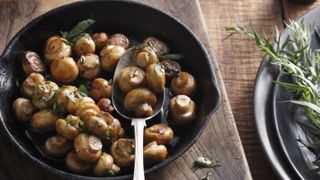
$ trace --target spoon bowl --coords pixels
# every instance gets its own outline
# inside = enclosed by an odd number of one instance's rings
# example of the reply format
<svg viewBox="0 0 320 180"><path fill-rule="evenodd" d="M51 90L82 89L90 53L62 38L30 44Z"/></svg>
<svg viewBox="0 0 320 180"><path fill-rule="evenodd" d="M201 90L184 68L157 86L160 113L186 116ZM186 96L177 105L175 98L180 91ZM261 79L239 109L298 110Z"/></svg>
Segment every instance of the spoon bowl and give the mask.
<svg viewBox="0 0 320 180"><path fill-rule="evenodd" d="M132 126L134 126L135 142L135 155L134 176L134 180L145 180L144 174L143 151L143 136L144 126L146 125L145 121L150 119L156 115L160 112L163 106L164 102L164 92L156 94L157 96L157 101L153 108L153 114L150 116L142 118L138 118L134 116L134 113L128 112L124 107L124 100L126 94L121 91L118 85L118 77L122 69L131 66L137 66L133 56L137 48L133 47L128 49L124 55L120 59L117 65L113 78L112 93L112 97L113 105L116 111L124 118L132 120Z"/></svg>

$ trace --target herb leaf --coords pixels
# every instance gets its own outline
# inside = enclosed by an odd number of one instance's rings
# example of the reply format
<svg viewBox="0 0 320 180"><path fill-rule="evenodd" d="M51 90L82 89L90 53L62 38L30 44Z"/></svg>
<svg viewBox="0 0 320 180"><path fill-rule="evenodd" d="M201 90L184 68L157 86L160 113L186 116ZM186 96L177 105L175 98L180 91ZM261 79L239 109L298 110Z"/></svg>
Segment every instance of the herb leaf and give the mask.
<svg viewBox="0 0 320 180"><path fill-rule="evenodd" d="M162 55L158 56L158 58L160 61L163 60L178 60L184 58L184 54L165 54L167 55Z"/></svg>
<svg viewBox="0 0 320 180"><path fill-rule="evenodd" d="M210 180L211 173L209 171L206 173L207 174L203 176L199 179L202 180Z"/></svg>
<svg viewBox="0 0 320 180"><path fill-rule="evenodd" d="M79 91L80 92L86 95L88 95L88 91L85 85L81 84L78 89Z"/></svg>
<svg viewBox="0 0 320 180"><path fill-rule="evenodd" d="M88 20L84 20L80 22L73 28L67 33L66 39L68 39L68 40L76 37L81 35L82 34L94 23L95 23L95 20L91 19L86 19Z"/></svg>
<svg viewBox="0 0 320 180"><path fill-rule="evenodd" d="M219 162L220 161L215 160L211 157L207 157L201 156L197 158L198 159L193 162L194 167L199 168L214 168L219 167L221 166Z"/></svg>

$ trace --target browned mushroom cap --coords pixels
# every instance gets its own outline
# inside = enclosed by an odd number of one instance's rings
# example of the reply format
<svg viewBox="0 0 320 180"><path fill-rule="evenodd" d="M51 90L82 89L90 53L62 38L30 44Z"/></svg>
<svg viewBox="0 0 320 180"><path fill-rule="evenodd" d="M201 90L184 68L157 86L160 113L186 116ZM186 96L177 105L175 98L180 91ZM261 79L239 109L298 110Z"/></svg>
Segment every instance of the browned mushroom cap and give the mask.
<svg viewBox="0 0 320 180"><path fill-rule="evenodd" d="M61 117L52 111L53 110L45 109L47 110L42 110L36 113L32 116L31 122L31 126L35 129L39 131L49 131L54 129L55 127L55 122Z"/></svg>
<svg viewBox="0 0 320 180"><path fill-rule="evenodd" d="M101 111L108 112L110 113L111 112L114 110L114 107L113 107L110 99L106 98L101 98L98 102L97 104Z"/></svg>
<svg viewBox="0 0 320 180"><path fill-rule="evenodd" d="M117 81L118 85L123 93L125 93L125 94L134 89L139 87L143 87L145 83L145 72L141 69L137 67L133 66L128 66L130 67L123 68L120 72L119 77L118 75Z"/></svg>
<svg viewBox="0 0 320 180"><path fill-rule="evenodd" d="M15 115L19 121L26 122L30 121L31 117L32 117L36 110L35 106L33 105L31 100L24 98L19 98L15 100L13 104L13 108Z"/></svg>
<svg viewBox="0 0 320 180"><path fill-rule="evenodd" d="M110 83L106 80L102 78L97 78L93 80L91 85L92 85L91 89L88 94L91 97L96 101L100 100L102 98L110 98L112 91L112 87Z"/></svg>
<svg viewBox="0 0 320 180"><path fill-rule="evenodd" d="M79 70L79 75L84 78L90 80L95 78L98 77L101 68L100 67L100 63L99 58L97 55L93 54L88 54L86 55L82 55L77 62L77 66Z"/></svg>
<svg viewBox="0 0 320 180"><path fill-rule="evenodd" d="M147 165L153 165L161 162L165 160L166 159L168 154L166 146L162 145L158 145L156 141L154 141L144 146L143 154L144 156L144 163Z"/></svg>
<svg viewBox="0 0 320 180"><path fill-rule="evenodd" d="M138 66L145 69L145 68L149 66L150 64L155 63L159 61L155 52L149 47L145 47L138 50L137 51L135 58L135 61Z"/></svg>
<svg viewBox="0 0 320 180"><path fill-rule="evenodd" d="M154 37L149 37L145 39L144 42L146 44L154 50L154 51L157 55L161 55L169 53L170 50L168 46L162 41Z"/></svg>
<svg viewBox="0 0 320 180"><path fill-rule="evenodd" d="M74 141L74 145L75 151L79 160L86 163L95 163L101 155L102 143L100 139L92 135L84 134L86 133L81 133L76 137Z"/></svg>
<svg viewBox="0 0 320 180"><path fill-rule="evenodd" d="M83 123L83 122L78 116L74 116L69 114L65 119L58 119L55 124L57 133L69 140L72 141L74 140L77 135L81 133L81 127Z"/></svg>
<svg viewBox="0 0 320 180"><path fill-rule="evenodd" d="M114 35L110 36L107 42L108 45L116 45L121 46L126 49L128 49L129 45L129 40L125 35L118 33L116 34L112 34Z"/></svg>
<svg viewBox="0 0 320 180"><path fill-rule="evenodd" d="M56 80L63 83L70 83L74 81L78 76L79 71L77 66L73 58L69 57L65 57L63 58L57 59L50 65L50 69L51 73L55 80Z"/></svg>
<svg viewBox="0 0 320 180"><path fill-rule="evenodd" d="M110 136L110 131L112 127L107 123L108 121L112 122L113 117L108 113L102 113L102 112L95 116L90 116L85 122L85 126L88 131L101 139L109 138Z"/></svg>
<svg viewBox="0 0 320 180"><path fill-rule="evenodd" d="M53 136L47 139L44 146L45 152L49 155L53 157L63 157L70 151L72 147L72 143L65 138L61 136L57 135L58 136Z"/></svg>
<svg viewBox="0 0 320 180"><path fill-rule="evenodd" d="M109 124L111 127L110 134L110 138L111 142L113 142L117 140L122 137L124 137L125 134L124 129L123 129L119 120L115 118L114 117L111 124Z"/></svg>
<svg viewBox="0 0 320 180"><path fill-rule="evenodd" d="M116 67L118 62L122 56L126 51L122 46L114 45L106 45L108 46L104 47L100 53L101 60L101 64L103 69L108 72L112 72L114 71Z"/></svg>
<svg viewBox="0 0 320 180"><path fill-rule="evenodd" d="M169 111L169 117L174 121L179 124L183 124L188 123L195 119L196 110L196 106L194 102L188 96L184 95L177 95L170 100Z"/></svg>
<svg viewBox="0 0 320 180"><path fill-rule="evenodd" d="M196 81L194 77L190 74L186 72L180 72L178 75L178 77L174 78L171 83L171 91L176 95L180 94L183 95L190 95L194 93L196 89Z"/></svg>
<svg viewBox="0 0 320 180"><path fill-rule="evenodd" d="M95 116L99 114L100 113L100 109L99 108L95 103L93 99L89 97L83 97L77 104L76 106L77 108L75 112L75 115L79 116L83 121L85 121L91 116Z"/></svg>
<svg viewBox="0 0 320 180"><path fill-rule="evenodd" d="M152 64L148 66L146 70L146 75L147 85L152 91L156 93L160 93L164 91L165 87L165 71L161 65L162 64Z"/></svg>
<svg viewBox="0 0 320 180"><path fill-rule="evenodd" d="M79 174L87 172L91 169L92 165L88 163L81 162L78 158L75 152L73 151L71 151L66 157L65 159L65 163L68 169L73 172L75 173L79 173Z"/></svg>
<svg viewBox="0 0 320 180"><path fill-rule="evenodd" d="M76 95L76 93L78 90L78 88L74 86L66 85L68 86L64 86L57 91L55 99L56 100L55 102L57 107L55 107L56 109L56 111L58 111L63 114L66 112L74 113L76 104L79 100Z"/></svg>
<svg viewBox="0 0 320 180"><path fill-rule="evenodd" d="M138 89L134 89L127 94L124 100L124 106L127 111L133 112L139 106L143 104L148 104L151 106L155 105L157 101L156 95L153 92L146 88L136 88Z"/></svg>
<svg viewBox="0 0 320 180"><path fill-rule="evenodd" d="M36 87L37 87L45 81L44 77L41 74L37 73L31 73L25 80L22 85L22 91L25 96L29 98L32 98L35 92Z"/></svg>
<svg viewBox="0 0 320 180"><path fill-rule="evenodd" d="M27 51L25 52L24 52L21 58L22 64L23 69L26 75L28 75L34 72L37 73L43 73L45 70L45 66L41 60L37 53L31 51Z"/></svg>
<svg viewBox="0 0 320 180"><path fill-rule="evenodd" d="M94 34L93 33L92 38L95 44L98 49L101 49L106 46L108 39L108 37L106 33L102 32L99 32Z"/></svg>
<svg viewBox="0 0 320 180"><path fill-rule="evenodd" d="M45 45L44 53L45 57L45 60L50 63L52 63L54 60L64 58L62 57L67 57L71 56L71 45L70 47L67 43L67 40L61 37L57 36L53 36L48 39Z"/></svg>
<svg viewBox="0 0 320 180"><path fill-rule="evenodd" d="M39 109L47 109L52 107L53 102L55 94L58 90L59 88L57 84L51 81L44 81L44 82L38 85L35 89L33 97L33 104Z"/></svg>
<svg viewBox="0 0 320 180"><path fill-rule="evenodd" d="M85 34L76 40L75 44L73 46L73 51L79 58L81 55L85 55L90 53L94 53L96 48L95 46L95 42L94 42L89 34Z"/></svg>
<svg viewBox="0 0 320 180"><path fill-rule="evenodd" d="M113 162L113 160L112 156L106 153L103 153L100 157L98 161L95 165L93 169L95 175L99 176L103 176L105 175L109 176L113 176L118 173L119 173L120 169L120 168L116 166Z"/></svg>
<svg viewBox="0 0 320 180"><path fill-rule="evenodd" d="M163 124L155 124L150 127L146 129L145 128L144 135L144 141L147 143L154 141L155 141L159 144L165 144L169 142L173 139L174 134L172 129L167 125Z"/></svg>
<svg viewBox="0 0 320 180"><path fill-rule="evenodd" d="M131 139L120 138L112 144L110 152L112 156L114 159L115 164L121 167L127 167L133 165L135 156L134 155L135 152L134 151L135 146L134 145L134 141L135 140Z"/></svg>
<svg viewBox="0 0 320 180"><path fill-rule="evenodd" d="M152 115L153 113L153 111L152 106L146 103L142 104L141 104L136 107L134 113L135 111L135 115L138 117L148 117Z"/></svg>
<svg viewBox="0 0 320 180"><path fill-rule="evenodd" d="M163 60L162 62L161 60L161 65L164 67L165 71L166 80L169 82L170 81L174 78L178 76L178 75L181 71L181 67L179 63L175 61L171 60Z"/></svg>

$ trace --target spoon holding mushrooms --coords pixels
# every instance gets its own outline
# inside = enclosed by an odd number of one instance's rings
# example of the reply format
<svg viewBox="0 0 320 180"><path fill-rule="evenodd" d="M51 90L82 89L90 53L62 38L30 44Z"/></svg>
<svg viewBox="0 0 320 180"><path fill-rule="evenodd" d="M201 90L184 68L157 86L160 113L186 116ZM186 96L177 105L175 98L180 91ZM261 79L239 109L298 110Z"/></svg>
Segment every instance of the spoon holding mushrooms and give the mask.
<svg viewBox="0 0 320 180"><path fill-rule="evenodd" d="M122 116L132 120L132 125L134 126L135 142L135 152L134 175L134 180L144 180L143 144L143 139L144 127L146 124L146 120L150 119L159 113L162 108L164 101L165 77L165 71L161 64L158 63L157 56L149 53L154 53L146 48L133 47L124 54L119 61L115 71L113 80L114 80L112 92L112 101L113 101L115 110Z"/></svg>

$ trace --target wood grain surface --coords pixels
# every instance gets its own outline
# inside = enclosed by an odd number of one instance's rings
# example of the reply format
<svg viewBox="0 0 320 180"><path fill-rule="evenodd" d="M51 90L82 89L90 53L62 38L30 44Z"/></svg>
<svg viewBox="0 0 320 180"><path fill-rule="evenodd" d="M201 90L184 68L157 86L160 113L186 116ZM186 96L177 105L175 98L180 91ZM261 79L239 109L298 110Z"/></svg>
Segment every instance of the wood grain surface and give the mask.
<svg viewBox="0 0 320 180"><path fill-rule="evenodd" d="M213 57L212 49L204 23L200 11L200 6L197 0L178 0L174 1L168 0L141 0L139 1L161 9L170 14L177 17L193 30L205 45L212 58L212 62L214 66L214 70L217 76L219 87L222 92L222 101L220 109L214 114L210 122L199 140L182 156L166 167L148 176L148 179L198 179L208 171L211 171L213 179L251 179L251 175L247 163L235 123L226 94L221 75L216 62ZM2 24L0 27L0 51L1 53L12 36L27 23L36 17L55 7L74 1L75 0L53 0L49 1L43 0L0 0L0 21ZM1 144L0 149L0 179L56 179L56 177L43 170L24 158L8 141L5 136L1 135L0 140ZM221 161L222 167L214 170L201 170L193 171L192 167L192 163L199 155L210 155L217 158ZM219 18L216 13L212 18Z"/></svg>
<svg viewBox="0 0 320 180"><path fill-rule="evenodd" d="M216 0L212 1L208 0L199 0L207 27L212 45L215 53L215 57L219 65L233 113L238 129L246 155L253 179L276 179L277 177L263 152L255 127L253 116L253 111L252 102L255 78L263 56L256 47L255 43L252 39L242 36L234 36L224 41L222 40L228 35L223 31L224 26L235 24L237 19L245 25L249 25L250 21L257 32L268 36L272 34L272 28L276 25L282 29L284 28L283 20L294 19L302 15L314 7L320 4L320 0L310 4L301 5L293 3L292 0L242 0L222 1Z"/></svg>

